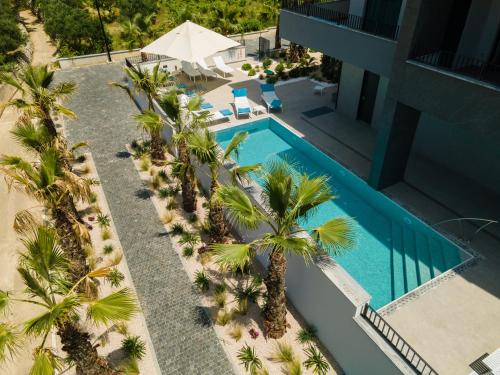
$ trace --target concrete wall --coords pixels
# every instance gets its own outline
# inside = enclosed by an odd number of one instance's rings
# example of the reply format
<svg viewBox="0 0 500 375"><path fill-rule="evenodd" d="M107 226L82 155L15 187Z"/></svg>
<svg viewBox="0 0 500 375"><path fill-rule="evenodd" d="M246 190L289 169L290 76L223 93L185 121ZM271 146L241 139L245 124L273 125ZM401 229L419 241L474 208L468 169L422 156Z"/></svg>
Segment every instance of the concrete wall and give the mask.
<svg viewBox="0 0 500 375"><path fill-rule="evenodd" d="M389 77L392 69L392 63L396 46L396 42L359 31L340 26L317 18L309 17L286 10L282 10L280 19L281 33L282 37L290 41L295 42L341 60L348 63L370 71L377 74Z"/></svg>
<svg viewBox="0 0 500 375"><path fill-rule="evenodd" d="M64 58L60 58L56 60L60 65L61 69L99 64L103 64L108 62L108 58L106 53L102 53L98 54L95 54L79 56ZM124 61L128 57L139 56L139 49L135 49L131 50L114 51L110 53L112 58L113 62L120 61Z"/></svg>
<svg viewBox="0 0 500 375"><path fill-rule="evenodd" d="M375 103L371 126L376 129L378 129L380 120L383 112L385 100L389 83L389 78L381 76L379 82L377 93L376 101Z"/></svg>
<svg viewBox="0 0 500 375"><path fill-rule="evenodd" d="M413 151L436 163L471 179L493 191L500 192L500 139L497 123L491 123L489 128L478 129L465 123L448 123L428 114L422 113L414 140Z"/></svg>
<svg viewBox="0 0 500 375"><path fill-rule="evenodd" d="M350 2L349 13L360 17L363 17L365 12L366 0L351 0Z"/></svg>
<svg viewBox="0 0 500 375"><path fill-rule="evenodd" d="M457 52L462 55L478 58L482 60L487 60L493 47L495 41L496 35L500 21L500 2L493 0L475 0L472 1L469 13Z"/></svg>
<svg viewBox="0 0 500 375"><path fill-rule="evenodd" d="M364 74L364 70L355 66L344 62L342 66L342 71L338 94L337 111L342 114L351 119L356 120L357 118L358 107L363 78Z"/></svg>

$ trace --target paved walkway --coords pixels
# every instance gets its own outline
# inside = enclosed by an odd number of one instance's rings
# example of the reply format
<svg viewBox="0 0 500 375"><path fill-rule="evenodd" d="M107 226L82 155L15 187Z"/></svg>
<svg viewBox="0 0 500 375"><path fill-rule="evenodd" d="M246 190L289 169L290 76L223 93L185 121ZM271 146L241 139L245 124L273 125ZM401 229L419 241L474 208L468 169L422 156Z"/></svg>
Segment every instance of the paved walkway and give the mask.
<svg viewBox="0 0 500 375"><path fill-rule="evenodd" d="M122 67L117 64L110 64L57 72L57 80L72 80L78 84L78 90L68 103L69 107L77 113L79 119L68 123L67 130L71 142L88 141L90 146L122 245L156 353L162 374L192 375L196 374L211 375L233 374L232 368L200 303L199 298L182 266L181 261L175 251L151 201L144 193L146 188L140 180L131 160L126 155L125 144L141 136L131 115L139 112L124 92L108 83L123 80Z"/></svg>

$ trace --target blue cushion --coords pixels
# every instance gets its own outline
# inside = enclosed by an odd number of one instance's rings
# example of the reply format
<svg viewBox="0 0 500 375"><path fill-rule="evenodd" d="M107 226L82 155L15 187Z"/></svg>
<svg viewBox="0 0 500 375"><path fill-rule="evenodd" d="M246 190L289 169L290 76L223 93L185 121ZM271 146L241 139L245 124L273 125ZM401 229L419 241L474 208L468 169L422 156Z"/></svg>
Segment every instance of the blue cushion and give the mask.
<svg viewBox="0 0 500 375"><path fill-rule="evenodd" d="M250 113L251 111L251 109L247 107L243 108L238 108L238 113Z"/></svg>
<svg viewBox="0 0 500 375"><path fill-rule="evenodd" d="M186 89L188 87L187 84L183 83L180 83L176 85L177 88L182 89Z"/></svg>
<svg viewBox="0 0 500 375"><path fill-rule="evenodd" d="M278 99L274 99L271 103L271 107L274 108L280 108L282 104L280 100Z"/></svg>
<svg viewBox="0 0 500 375"><path fill-rule="evenodd" d="M261 84L261 91L264 92L271 92L275 91L274 86L273 84L269 84L265 83L267 84Z"/></svg>
<svg viewBox="0 0 500 375"><path fill-rule="evenodd" d="M212 104L207 102L203 102L201 105L201 109L209 109L213 108L213 105Z"/></svg>
<svg viewBox="0 0 500 375"><path fill-rule="evenodd" d="M223 109L219 111L223 116L230 116L234 113L231 110L227 109Z"/></svg>
<svg viewBox="0 0 500 375"><path fill-rule="evenodd" d="M239 89L234 89L232 90L234 97L246 97L247 95L247 89L245 88L237 88Z"/></svg>

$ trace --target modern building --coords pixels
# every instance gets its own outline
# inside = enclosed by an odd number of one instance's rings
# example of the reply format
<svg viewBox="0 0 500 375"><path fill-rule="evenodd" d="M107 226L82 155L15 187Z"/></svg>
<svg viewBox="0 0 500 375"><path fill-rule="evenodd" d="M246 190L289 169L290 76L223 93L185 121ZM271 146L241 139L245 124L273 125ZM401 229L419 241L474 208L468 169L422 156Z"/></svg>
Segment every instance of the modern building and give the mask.
<svg viewBox="0 0 500 375"><path fill-rule="evenodd" d="M389 192L395 186L404 183L438 205L446 208L460 218L480 218L499 220L500 213L500 1L491 0L375 0L302 1L284 1L280 19L281 37L323 53L342 61L342 69L336 101L337 113L367 128L372 135L370 170L366 180L373 188ZM493 241L500 240L500 225L487 227ZM338 358L346 371L356 373L356 363ZM498 289L491 290L484 284L479 286L498 299ZM437 336L447 334L443 332L432 332ZM476 358L463 358L470 363ZM418 320L407 324L418 325Z"/></svg>

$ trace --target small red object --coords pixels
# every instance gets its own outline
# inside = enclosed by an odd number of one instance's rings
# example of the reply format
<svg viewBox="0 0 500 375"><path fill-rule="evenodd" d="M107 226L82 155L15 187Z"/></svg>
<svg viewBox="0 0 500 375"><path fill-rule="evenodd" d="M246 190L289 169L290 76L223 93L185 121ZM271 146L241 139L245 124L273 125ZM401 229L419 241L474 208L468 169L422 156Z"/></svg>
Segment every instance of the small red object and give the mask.
<svg viewBox="0 0 500 375"><path fill-rule="evenodd" d="M90 221L94 221L95 217L93 216L89 216L88 219Z"/></svg>
<svg viewBox="0 0 500 375"><path fill-rule="evenodd" d="M257 331L253 328L252 327L249 331L249 333L252 339L256 339L259 335L259 332Z"/></svg>

